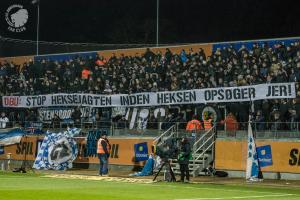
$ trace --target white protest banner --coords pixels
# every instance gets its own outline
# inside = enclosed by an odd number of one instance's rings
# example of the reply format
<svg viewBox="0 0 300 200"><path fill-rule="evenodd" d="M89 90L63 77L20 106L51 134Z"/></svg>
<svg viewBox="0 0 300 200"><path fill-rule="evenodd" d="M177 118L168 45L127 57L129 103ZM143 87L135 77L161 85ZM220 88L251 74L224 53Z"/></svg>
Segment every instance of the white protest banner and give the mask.
<svg viewBox="0 0 300 200"><path fill-rule="evenodd" d="M273 83L271 84L264 84L236 87L229 87L213 88L199 89L175 91L155 92L151 92L131 94L104 95L92 94L81 94L77 93L69 94L64 93L32 96L3 96L2 101L3 107L39 107L62 106L78 106L101 107L119 107L142 106L174 105L177 104L193 104L208 103L231 102L251 101L267 99L295 98L296 94L295 89L295 83Z"/></svg>

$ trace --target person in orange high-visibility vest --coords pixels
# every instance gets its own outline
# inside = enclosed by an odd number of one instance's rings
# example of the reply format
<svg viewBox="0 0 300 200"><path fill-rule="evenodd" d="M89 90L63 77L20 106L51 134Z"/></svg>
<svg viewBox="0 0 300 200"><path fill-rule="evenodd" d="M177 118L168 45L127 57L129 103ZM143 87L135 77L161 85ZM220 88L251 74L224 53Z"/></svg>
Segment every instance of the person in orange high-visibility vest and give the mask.
<svg viewBox="0 0 300 200"><path fill-rule="evenodd" d="M204 125L204 129L206 130L210 130L208 129L212 128L212 118L210 114L206 119L203 120Z"/></svg>
<svg viewBox="0 0 300 200"><path fill-rule="evenodd" d="M187 126L186 127L186 131L190 132L192 134L193 140L194 142L196 138L196 133L200 131L202 128L203 130L201 122L198 119L197 121L197 116L195 115L193 115L192 120L188 122Z"/></svg>
<svg viewBox="0 0 300 200"><path fill-rule="evenodd" d="M99 175L102 176L108 176L108 161L110 154L110 144L107 138L107 134L105 133L103 133L97 143L97 152L100 164L99 167Z"/></svg>
<svg viewBox="0 0 300 200"><path fill-rule="evenodd" d="M193 115L192 120L187 123L186 130L187 131L194 132L192 131L196 132L202 129L202 125L200 121L198 119L197 121L197 116L195 115Z"/></svg>

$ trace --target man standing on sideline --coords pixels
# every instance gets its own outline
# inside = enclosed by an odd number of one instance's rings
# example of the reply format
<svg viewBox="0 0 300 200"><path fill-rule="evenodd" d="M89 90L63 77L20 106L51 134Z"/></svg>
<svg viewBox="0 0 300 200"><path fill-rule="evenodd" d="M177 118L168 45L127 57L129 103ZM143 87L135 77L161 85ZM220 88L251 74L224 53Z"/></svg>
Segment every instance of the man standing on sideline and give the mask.
<svg viewBox="0 0 300 200"><path fill-rule="evenodd" d="M104 176L108 176L108 161L110 153L110 144L107 138L107 134L105 133L104 132L98 141L97 144L97 152L100 163L99 170L99 175Z"/></svg>
<svg viewBox="0 0 300 200"><path fill-rule="evenodd" d="M180 165L181 178L181 182L189 182L189 161L192 155L191 148L190 144L187 138L185 136L181 141L180 152L178 156L178 162Z"/></svg>

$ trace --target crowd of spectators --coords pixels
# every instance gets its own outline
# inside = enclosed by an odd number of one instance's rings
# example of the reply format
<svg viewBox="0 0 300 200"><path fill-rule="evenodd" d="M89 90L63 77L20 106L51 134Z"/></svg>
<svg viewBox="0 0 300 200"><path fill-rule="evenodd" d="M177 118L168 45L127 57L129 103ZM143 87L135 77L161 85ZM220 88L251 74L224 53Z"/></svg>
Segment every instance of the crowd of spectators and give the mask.
<svg viewBox="0 0 300 200"><path fill-rule="evenodd" d="M261 45L254 43L251 49L242 46L238 50L232 45L216 50L210 55L206 55L203 49L196 49L182 50L179 55L167 48L165 52L146 50L143 55L128 56L122 55L118 57L113 54L108 60L100 56L84 58L80 57L63 61L43 60L34 62L30 60L22 65L17 65L11 62L0 63L0 95L32 95L58 93L62 92L67 93L118 94L144 92L170 91L216 87L241 86L264 83L296 82L296 95L300 96L299 82L300 78L300 41L287 45L280 43L270 47L267 42ZM289 120L298 121L300 116L299 99L291 100L273 100L255 101L256 112L256 121L276 121L285 122ZM239 121L248 121L248 106L237 105L232 111Z"/></svg>

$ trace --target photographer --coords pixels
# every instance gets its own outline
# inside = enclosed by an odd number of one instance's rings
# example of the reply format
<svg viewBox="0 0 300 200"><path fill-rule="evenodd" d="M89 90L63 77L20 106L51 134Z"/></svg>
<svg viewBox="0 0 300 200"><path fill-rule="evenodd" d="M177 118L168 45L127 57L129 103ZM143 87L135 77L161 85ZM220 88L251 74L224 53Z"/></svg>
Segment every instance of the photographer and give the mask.
<svg viewBox="0 0 300 200"><path fill-rule="evenodd" d="M180 152L178 156L178 162L180 165L181 178L181 182L189 182L189 161L192 155L191 148L190 144L187 138L185 136L183 139L182 137L181 143ZM186 177L185 181L184 178L184 177Z"/></svg>

